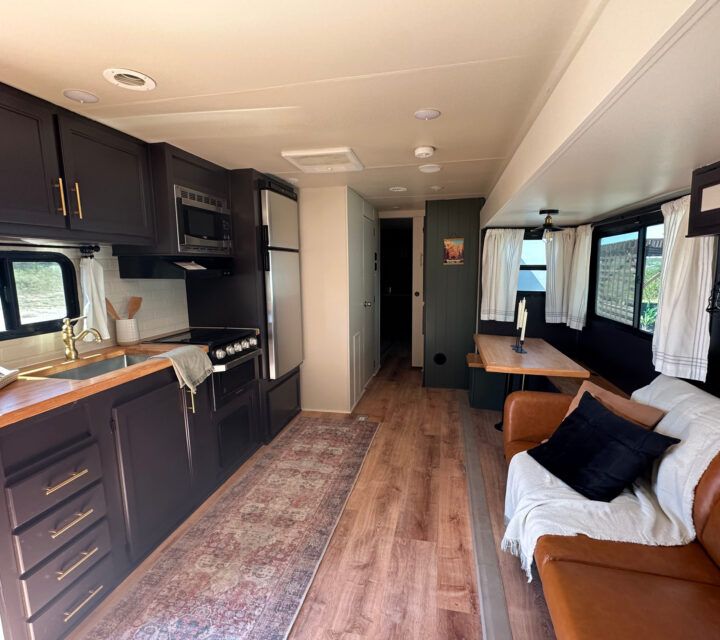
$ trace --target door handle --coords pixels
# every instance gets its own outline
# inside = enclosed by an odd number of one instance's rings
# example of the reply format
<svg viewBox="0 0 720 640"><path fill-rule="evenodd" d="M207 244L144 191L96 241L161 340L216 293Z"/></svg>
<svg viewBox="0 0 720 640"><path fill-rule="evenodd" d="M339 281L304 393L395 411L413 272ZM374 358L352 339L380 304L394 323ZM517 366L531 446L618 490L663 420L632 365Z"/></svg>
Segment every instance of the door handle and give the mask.
<svg viewBox="0 0 720 640"><path fill-rule="evenodd" d="M75 185L75 192L78 208L77 214L80 220L83 220L83 215L80 191L79 184L76 180Z"/></svg>
<svg viewBox="0 0 720 640"><path fill-rule="evenodd" d="M364 301L364 307L372 307L373 303L369 301Z"/></svg>

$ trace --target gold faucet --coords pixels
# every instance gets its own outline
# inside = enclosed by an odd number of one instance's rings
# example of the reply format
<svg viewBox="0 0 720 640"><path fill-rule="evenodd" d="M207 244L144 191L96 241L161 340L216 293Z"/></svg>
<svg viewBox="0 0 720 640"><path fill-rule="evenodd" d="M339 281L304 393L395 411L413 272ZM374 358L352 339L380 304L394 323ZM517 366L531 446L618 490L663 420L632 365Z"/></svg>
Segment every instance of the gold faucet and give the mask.
<svg viewBox="0 0 720 640"><path fill-rule="evenodd" d="M86 318L86 316L82 316L77 318L72 319L65 317L62 322L62 338L64 345L66 360L74 361L78 359L78 352L75 344L77 340L81 340L87 335L92 334L95 338L95 342L101 342L102 338L100 334L96 329L92 328L85 329L78 335L74 335L74 327L73 323Z"/></svg>

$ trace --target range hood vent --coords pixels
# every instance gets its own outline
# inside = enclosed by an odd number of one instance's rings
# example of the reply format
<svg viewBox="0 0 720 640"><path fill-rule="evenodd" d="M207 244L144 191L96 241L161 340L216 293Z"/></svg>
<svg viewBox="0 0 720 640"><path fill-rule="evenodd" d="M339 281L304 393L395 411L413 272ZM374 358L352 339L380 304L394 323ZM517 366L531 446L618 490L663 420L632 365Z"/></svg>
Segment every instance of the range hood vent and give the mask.
<svg viewBox="0 0 720 640"><path fill-rule="evenodd" d="M335 173L360 171L365 168L351 148L347 147L285 151L280 152L283 157L304 173Z"/></svg>
<svg viewBox="0 0 720 640"><path fill-rule="evenodd" d="M121 278L136 279L191 279L214 278L232 275L233 271L233 259L228 257L213 257L163 256L139 255L137 256L118 256L119 273Z"/></svg>

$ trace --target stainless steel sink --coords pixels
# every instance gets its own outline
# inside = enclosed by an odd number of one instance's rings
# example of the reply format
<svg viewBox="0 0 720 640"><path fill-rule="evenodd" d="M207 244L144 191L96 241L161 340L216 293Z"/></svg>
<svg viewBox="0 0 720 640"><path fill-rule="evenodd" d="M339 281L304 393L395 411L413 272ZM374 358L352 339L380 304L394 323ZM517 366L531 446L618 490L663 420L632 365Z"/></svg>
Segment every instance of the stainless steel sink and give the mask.
<svg viewBox="0 0 720 640"><path fill-rule="evenodd" d="M115 357L90 363L71 369L46 376L49 378L58 378L78 380L83 380L98 376L146 361L151 356L143 355L130 355L127 354Z"/></svg>

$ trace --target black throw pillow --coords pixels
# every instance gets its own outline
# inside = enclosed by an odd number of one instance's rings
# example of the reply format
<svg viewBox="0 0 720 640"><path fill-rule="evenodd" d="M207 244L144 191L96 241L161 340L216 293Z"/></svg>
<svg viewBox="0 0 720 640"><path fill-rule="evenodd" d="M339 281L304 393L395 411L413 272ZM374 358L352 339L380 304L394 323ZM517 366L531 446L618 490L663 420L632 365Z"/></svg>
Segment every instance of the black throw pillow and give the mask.
<svg viewBox="0 0 720 640"><path fill-rule="evenodd" d="M609 502L618 496L652 465L653 461L664 453L667 448L679 442L679 439L645 429L611 412L586 391L582 397L577 408L567 416L549 440L528 451L529 455L549 471L585 497L594 500Z"/></svg>

